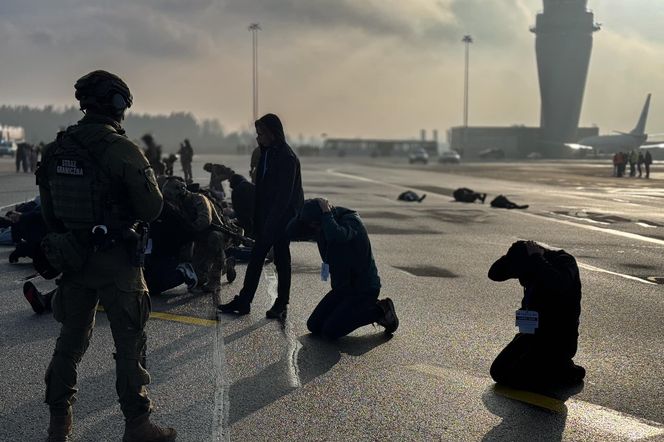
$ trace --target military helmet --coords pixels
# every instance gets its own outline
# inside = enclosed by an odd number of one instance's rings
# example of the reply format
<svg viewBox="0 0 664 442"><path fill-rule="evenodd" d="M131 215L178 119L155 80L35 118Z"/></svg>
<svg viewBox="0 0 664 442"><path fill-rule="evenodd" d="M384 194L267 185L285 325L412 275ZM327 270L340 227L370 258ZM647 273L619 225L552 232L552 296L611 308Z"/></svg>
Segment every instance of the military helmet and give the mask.
<svg viewBox="0 0 664 442"><path fill-rule="evenodd" d="M128 108L130 108L133 102L133 97L126 83L116 75L102 70L96 70L80 78L75 84L75 97L80 103L80 108L84 110L92 108L117 116L122 114Z"/></svg>
<svg viewBox="0 0 664 442"><path fill-rule="evenodd" d="M188 190L185 182L181 178L177 177L168 177L164 182L162 188L162 192L163 196L166 200L173 201L187 194Z"/></svg>

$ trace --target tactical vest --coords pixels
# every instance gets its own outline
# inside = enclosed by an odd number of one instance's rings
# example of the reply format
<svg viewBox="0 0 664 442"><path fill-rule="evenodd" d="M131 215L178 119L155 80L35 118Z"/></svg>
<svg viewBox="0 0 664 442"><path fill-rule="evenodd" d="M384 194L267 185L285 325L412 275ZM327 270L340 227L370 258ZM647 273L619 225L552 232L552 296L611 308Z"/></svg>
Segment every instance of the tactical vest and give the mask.
<svg viewBox="0 0 664 442"><path fill-rule="evenodd" d="M104 125L97 137L99 141L93 145L87 146L80 142L76 134L78 126L73 126L59 133L53 147L48 151L43 163L44 173L51 196L54 214L67 230L80 230L89 231L96 225L106 225L109 231L117 231L126 226L132 221L126 195L122 195L123 186L119 183L114 183L107 168L100 162L110 144L103 139L108 135L117 133L112 127Z"/></svg>

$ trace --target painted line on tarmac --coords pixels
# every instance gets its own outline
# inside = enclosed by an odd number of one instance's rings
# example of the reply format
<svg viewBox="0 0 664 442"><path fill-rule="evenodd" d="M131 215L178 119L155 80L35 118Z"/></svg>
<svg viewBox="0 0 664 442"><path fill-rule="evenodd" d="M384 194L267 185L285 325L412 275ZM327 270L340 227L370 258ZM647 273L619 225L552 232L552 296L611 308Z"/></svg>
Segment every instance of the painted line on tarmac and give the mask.
<svg viewBox="0 0 664 442"><path fill-rule="evenodd" d="M651 285L658 285L657 283L650 281L646 279L630 275L620 273L611 271L580 262L577 262L578 266L587 270L597 272L604 273L620 277L626 279L636 281L644 284Z"/></svg>
<svg viewBox="0 0 664 442"><path fill-rule="evenodd" d="M209 327L214 327L213 351L212 357L214 390L214 406L212 416L212 433L211 437L213 442L230 442L230 432L228 426L229 407L228 386L227 387L228 378L226 366L225 348L224 341L223 330L221 321L209 320L205 319L154 311L150 313L150 319L158 319L192 325L199 325ZM104 312L103 306L97 306L97 311Z"/></svg>
<svg viewBox="0 0 664 442"><path fill-rule="evenodd" d="M664 435L664 425L622 413L612 409L576 399L569 399L565 401L539 394L510 388L505 386L495 385L495 392L504 397L562 414L566 414L568 422L574 422L601 432L610 434L624 440L637 441ZM409 370L448 380L450 379L450 371L438 366L423 364L407 366Z"/></svg>
<svg viewBox="0 0 664 442"><path fill-rule="evenodd" d="M228 382L229 377L227 368L223 330L221 321L215 321L213 354L214 392L214 406L212 428L212 442L230 442L230 430L228 424L229 409Z"/></svg>
<svg viewBox="0 0 664 442"><path fill-rule="evenodd" d="M202 318L188 316L172 314L163 312L152 311L150 314L150 319L157 319L185 324L194 325L204 326L209 327L216 327L219 322L215 320L211 320ZM103 306L99 305L97 307L97 311L104 312Z"/></svg>
<svg viewBox="0 0 664 442"><path fill-rule="evenodd" d="M163 312L158 312L154 311L150 313L150 318L152 318L192 325L198 325L210 327L215 327L219 322L215 320L211 320L207 319L188 316L172 314Z"/></svg>
<svg viewBox="0 0 664 442"><path fill-rule="evenodd" d="M292 388L298 388L302 386L300 375L300 371L298 363L298 355L299 351L302 346L300 342L296 339L292 323L287 315L282 321L282 330L286 339L286 353L285 358L287 366L289 386ZM266 291L271 307L278 297L278 281L274 264L270 264L264 268L264 274L267 284Z"/></svg>
<svg viewBox="0 0 664 442"><path fill-rule="evenodd" d="M664 245L664 240L649 237L617 230L586 225L573 222L525 212L513 212L519 214L560 223L567 225L629 238L660 245ZM582 263L578 263L579 266L587 270L609 274L616 276L650 285L658 285L648 280L630 275L614 272L608 270ZM328 169L326 172L330 174L365 182L369 182L403 189L404 187L380 181L358 176L335 171L334 169Z"/></svg>
<svg viewBox="0 0 664 442"><path fill-rule="evenodd" d="M389 183L368 178L356 175L349 174L341 172L337 172L336 170L332 169L327 169L326 172L332 175L351 179L359 181L366 182L394 187L401 189L405 187L396 185Z"/></svg>
<svg viewBox="0 0 664 442"><path fill-rule="evenodd" d="M625 238L641 241L664 246L664 240L659 239L613 229L597 227L595 226L581 224L574 222L558 219L541 215L524 212L512 212L522 215L550 221L571 226L608 234Z"/></svg>

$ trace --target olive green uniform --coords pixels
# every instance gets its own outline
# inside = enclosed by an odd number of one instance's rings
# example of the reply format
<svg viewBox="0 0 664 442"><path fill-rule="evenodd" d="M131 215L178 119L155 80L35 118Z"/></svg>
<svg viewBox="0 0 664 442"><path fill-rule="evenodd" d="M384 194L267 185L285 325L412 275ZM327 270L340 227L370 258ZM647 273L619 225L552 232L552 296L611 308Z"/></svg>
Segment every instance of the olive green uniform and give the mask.
<svg viewBox="0 0 664 442"><path fill-rule="evenodd" d="M223 224L215 208L206 196L200 194L188 192L183 200L183 208L195 234L193 259L192 263L201 285L207 283L208 287L215 289L219 287L224 263L224 238L222 234L211 229L212 224L219 226Z"/></svg>
<svg viewBox="0 0 664 442"><path fill-rule="evenodd" d="M88 347L94 325L97 303L102 304L109 320L115 344L116 388L122 410L128 422L152 410L145 386L151 382L145 367L146 335L144 328L150 313L150 300L141 267L134 266L127 245L121 241L107 241L104 246L94 246L90 233L93 225L104 224L109 228L110 239L123 227L136 220L150 222L159 215L162 205L162 197L146 158L137 146L126 138L120 126L112 119L89 115L60 135L58 140L45 148L42 165L37 173L44 218L51 232L70 233L82 263L78 271L64 268L53 303L54 316L62 325L53 356L45 377L47 387L45 401L50 407L52 415L64 415L75 400L77 372L77 366ZM71 152L85 150L92 161L82 162L85 166L62 162L56 154L64 148ZM70 175L79 174L83 177L79 183L87 183L92 170L96 170L89 189L84 185L71 185L77 181Z"/></svg>

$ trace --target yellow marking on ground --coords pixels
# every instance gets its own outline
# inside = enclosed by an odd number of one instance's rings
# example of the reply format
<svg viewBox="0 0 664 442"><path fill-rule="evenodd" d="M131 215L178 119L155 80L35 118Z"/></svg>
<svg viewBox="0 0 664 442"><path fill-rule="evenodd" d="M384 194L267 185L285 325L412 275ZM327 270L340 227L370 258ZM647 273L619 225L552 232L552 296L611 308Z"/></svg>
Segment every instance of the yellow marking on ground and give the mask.
<svg viewBox="0 0 664 442"><path fill-rule="evenodd" d="M168 313L160 312L151 312L150 317L151 318L183 323L188 324L194 325L198 325L210 327L216 326L217 322L216 320L212 320L200 318L181 315L177 315Z"/></svg>
<svg viewBox="0 0 664 442"><path fill-rule="evenodd" d="M653 438L664 435L664 425L620 412L606 407L575 399L564 401L535 393L513 389L505 386L495 385L494 390L498 395L550 410L559 413L566 414L568 426L571 424L589 428L618 437L622 440L637 441ZM477 377L436 366L424 364L418 364L406 367L411 370L437 377L442 379L458 381L460 377L476 380ZM485 382L490 383L488 377Z"/></svg>
<svg viewBox="0 0 664 442"><path fill-rule="evenodd" d="M521 390L513 389L512 388L497 384L494 391L501 396L550 410L559 413L564 413L567 411L567 407L563 401L536 393Z"/></svg>
<svg viewBox="0 0 664 442"><path fill-rule="evenodd" d="M181 323L185 324L196 325L211 327L216 326L217 322L216 320L211 320L202 318L180 315L173 314L162 312L158 312L154 311L150 313L150 319L157 319ZM103 306L98 306L96 311L104 312Z"/></svg>

